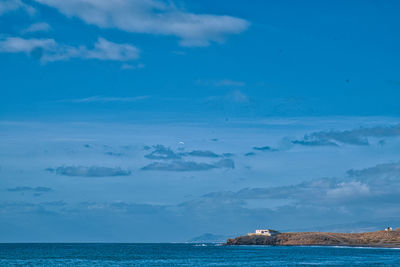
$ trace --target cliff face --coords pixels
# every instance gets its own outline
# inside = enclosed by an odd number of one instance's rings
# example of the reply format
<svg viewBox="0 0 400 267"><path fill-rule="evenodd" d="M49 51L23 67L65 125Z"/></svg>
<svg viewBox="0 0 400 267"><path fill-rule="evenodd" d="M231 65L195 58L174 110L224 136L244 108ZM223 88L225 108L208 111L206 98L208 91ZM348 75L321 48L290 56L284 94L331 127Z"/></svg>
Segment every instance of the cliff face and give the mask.
<svg viewBox="0 0 400 267"><path fill-rule="evenodd" d="M383 247L400 247L400 231L376 231L378 232L356 233L339 233L317 232L296 232L284 233L274 236L252 235L243 236L232 239L228 239L226 245L262 245L285 246L305 246L309 245L336 246L360 246Z"/></svg>

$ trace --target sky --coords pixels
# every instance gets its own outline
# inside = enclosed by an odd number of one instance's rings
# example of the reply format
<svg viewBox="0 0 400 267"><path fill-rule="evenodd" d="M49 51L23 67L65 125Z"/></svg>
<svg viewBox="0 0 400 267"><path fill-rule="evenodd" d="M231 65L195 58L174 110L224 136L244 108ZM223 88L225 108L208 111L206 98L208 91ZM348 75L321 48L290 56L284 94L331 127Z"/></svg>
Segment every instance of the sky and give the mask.
<svg viewBox="0 0 400 267"><path fill-rule="evenodd" d="M136 0L0 0L0 242L184 242L207 233L229 237L251 232L258 228L269 228L285 231L317 230L359 232L400 226L399 208L400 178L400 75L399 1L379 1L250 1Z"/></svg>

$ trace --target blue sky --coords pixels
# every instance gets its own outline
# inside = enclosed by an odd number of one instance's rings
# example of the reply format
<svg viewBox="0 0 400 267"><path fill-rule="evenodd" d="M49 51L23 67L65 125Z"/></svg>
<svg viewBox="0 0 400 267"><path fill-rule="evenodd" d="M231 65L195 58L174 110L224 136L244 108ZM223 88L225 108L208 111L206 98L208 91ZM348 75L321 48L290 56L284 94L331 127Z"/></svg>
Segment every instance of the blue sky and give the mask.
<svg viewBox="0 0 400 267"><path fill-rule="evenodd" d="M380 228L382 223L398 223L399 150L399 136L400 44L398 12L400 7L398 1L254 1L196 1L128 0L112 1L0 0L0 212L0 241L57 241L154 242L184 241L207 232L225 235L246 233L260 227L294 230L321 228L354 231ZM145 234L152 229L159 229L153 234Z"/></svg>

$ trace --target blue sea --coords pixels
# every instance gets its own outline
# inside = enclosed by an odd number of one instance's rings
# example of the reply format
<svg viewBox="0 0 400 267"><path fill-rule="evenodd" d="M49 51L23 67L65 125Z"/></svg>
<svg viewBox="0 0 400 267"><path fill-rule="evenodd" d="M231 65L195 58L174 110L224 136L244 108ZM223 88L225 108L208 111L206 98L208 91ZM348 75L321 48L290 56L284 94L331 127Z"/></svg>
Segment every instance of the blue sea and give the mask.
<svg viewBox="0 0 400 267"><path fill-rule="evenodd" d="M319 247L280 247L258 246L224 246L213 244L0 244L0 266L302 266L318 265L325 266L400 266L400 249L374 248Z"/></svg>

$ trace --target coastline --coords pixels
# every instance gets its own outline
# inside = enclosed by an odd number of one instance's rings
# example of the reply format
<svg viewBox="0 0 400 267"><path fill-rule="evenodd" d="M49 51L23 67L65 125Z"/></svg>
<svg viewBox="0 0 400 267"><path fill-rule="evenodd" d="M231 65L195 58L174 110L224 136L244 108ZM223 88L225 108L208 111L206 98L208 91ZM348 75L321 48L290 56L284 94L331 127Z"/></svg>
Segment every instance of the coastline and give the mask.
<svg viewBox="0 0 400 267"><path fill-rule="evenodd" d="M319 232L295 232L281 233L271 236L267 235L255 234L240 236L226 241L225 245L231 246L246 245L257 245L280 246L326 246L333 247L337 246L346 247L359 247L382 248L400 248L400 231L375 231L377 232L354 233L341 233Z"/></svg>

